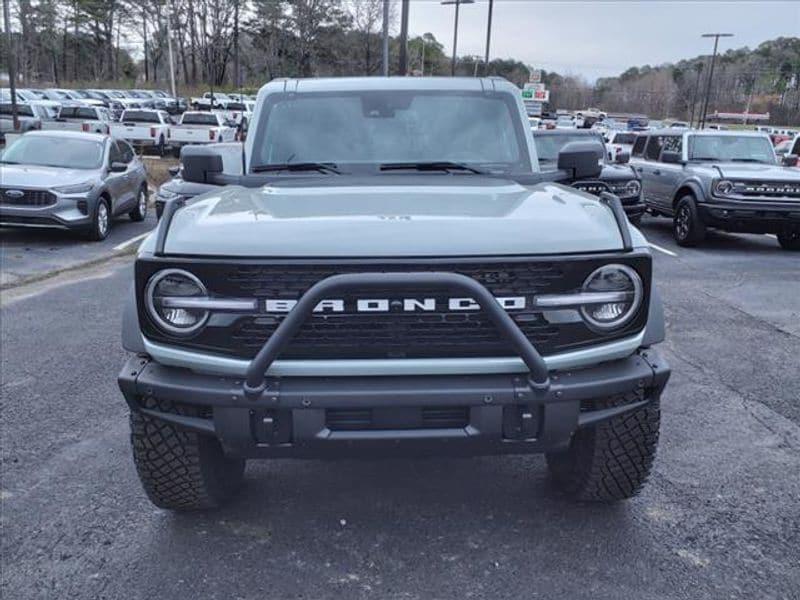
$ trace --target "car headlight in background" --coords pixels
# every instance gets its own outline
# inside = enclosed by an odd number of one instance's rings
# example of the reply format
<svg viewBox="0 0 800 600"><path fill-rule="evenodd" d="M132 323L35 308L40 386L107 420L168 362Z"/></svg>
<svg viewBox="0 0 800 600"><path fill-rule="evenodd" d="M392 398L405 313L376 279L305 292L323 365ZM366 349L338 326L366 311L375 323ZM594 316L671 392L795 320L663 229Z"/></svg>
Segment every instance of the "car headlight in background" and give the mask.
<svg viewBox="0 0 800 600"><path fill-rule="evenodd" d="M207 290L200 280L189 272L179 269L165 269L153 275L148 282L145 291L145 302L148 314L159 328L173 335L190 335L203 327L209 316L207 308L203 307L203 300L207 300Z"/></svg>
<svg viewBox="0 0 800 600"><path fill-rule="evenodd" d="M641 185L639 181L634 179L626 183L622 191L622 195L625 197L639 196L641 189Z"/></svg>
<svg viewBox="0 0 800 600"><path fill-rule="evenodd" d="M714 193L717 195L725 196L730 194L733 190L734 186L733 182L726 180L718 180L714 185Z"/></svg>
<svg viewBox="0 0 800 600"><path fill-rule="evenodd" d="M86 182L82 183L51 188L56 192L62 194L69 195L82 194L89 193L94 187L94 182Z"/></svg>
<svg viewBox="0 0 800 600"><path fill-rule="evenodd" d="M619 301L583 305L580 310L583 319L591 328L603 332L619 329L631 321L642 304L643 296L643 287L641 278L635 270L625 265L617 264L609 264L601 267L592 272L585 281L582 288L582 293L617 293Z"/></svg>

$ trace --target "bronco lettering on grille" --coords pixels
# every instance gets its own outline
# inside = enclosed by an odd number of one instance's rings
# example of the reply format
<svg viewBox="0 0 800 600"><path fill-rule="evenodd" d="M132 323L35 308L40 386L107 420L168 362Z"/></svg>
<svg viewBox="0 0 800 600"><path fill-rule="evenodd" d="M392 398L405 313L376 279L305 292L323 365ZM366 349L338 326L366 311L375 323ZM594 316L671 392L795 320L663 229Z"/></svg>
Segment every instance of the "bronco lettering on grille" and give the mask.
<svg viewBox="0 0 800 600"><path fill-rule="evenodd" d="M333 313L356 312L366 313L385 312L432 312L444 310L451 311L475 311L480 309L479 305L471 298L455 298L439 299L438 298L399 298L395 299L379 298L359 299L350 304L341 299L327 299L320 302L314 309L314 313ZM267 299L265 305L266 313L286 313L291 312L298 300ZM522 310L528 306L528 299L524 296L513 296L509 297L496 297L496 301L507 310Z"/></svg>

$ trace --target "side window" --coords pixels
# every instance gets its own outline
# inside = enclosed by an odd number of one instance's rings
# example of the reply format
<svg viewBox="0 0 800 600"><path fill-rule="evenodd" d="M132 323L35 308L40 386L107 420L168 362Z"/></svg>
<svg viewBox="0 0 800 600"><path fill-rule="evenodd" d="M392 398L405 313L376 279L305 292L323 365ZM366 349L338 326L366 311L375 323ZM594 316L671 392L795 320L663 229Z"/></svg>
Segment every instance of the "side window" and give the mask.
<svg viewBox="0 0 800 600"><path fill-rule="evenodd" d="M125 162L123 154L120 149L117 141L113 140L111 142L109 157L109 164L116 162Z"/></svg>
<svg viewBox="0 0 800 600"><path fill-rule="evenodd" d="M135 155L134 151L130 145L125 141L121 140L117 140L122 157L124 163L129 163L133 160Z"/></svg>
<svg viewBox="0 0 800 600"><path fill-rule="evenodd" d="M660 155L663 143L663 137L659 136L652 136L648 138L648 142L646 146L644 155L647 160L658 160Z"/></svg>
<svg viewBox="0 0 800 600"><path fill-rule="evenodd" d="M792 150L788 153L792 154L796 154L794 155L800 154L800 137L798 137L795 141Z"/></svg>
<svg viewBox="0 0 800 600"><path fill-rule="evenodd" d="M667 136L663 138L663 142L662 147L664 151L667 151L681 153L682 151L682 136Z"/></svg>
<svg viewBox="0 0 800 600"><path fill-rule="evenodd" d="M632 150L632 157L642 157L644 153L645 146L647 142L648 138L647 136L637 136L634 144Z"/></svg>

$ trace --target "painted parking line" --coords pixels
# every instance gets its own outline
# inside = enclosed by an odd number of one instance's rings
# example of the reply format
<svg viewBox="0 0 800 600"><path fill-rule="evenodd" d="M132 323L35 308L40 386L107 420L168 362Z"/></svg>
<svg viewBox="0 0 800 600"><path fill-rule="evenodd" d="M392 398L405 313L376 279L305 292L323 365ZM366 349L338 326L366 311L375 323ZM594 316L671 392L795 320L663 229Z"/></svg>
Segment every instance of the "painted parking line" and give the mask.
<svg viewBox="0 0 800 600"><path fill-rule="evenodd" d="M123 249L143 239L149 235L152 231L149 231L133 237L115 246L114 246L113 250L118 251Z"/></svg>
<svg viewBox="0 0 800 600"><path fill-rule="evenodd" d="M672 257L678 257L677 253L657 245L651 242L648 242L649 247L655 250Z"/></svg>
<svg viewBox="0 0 800 600"><path fill-rule="evenodd" d="M772 239L777 239L777 235L773 234L763 234L767 237L774 238Z"/></svg>

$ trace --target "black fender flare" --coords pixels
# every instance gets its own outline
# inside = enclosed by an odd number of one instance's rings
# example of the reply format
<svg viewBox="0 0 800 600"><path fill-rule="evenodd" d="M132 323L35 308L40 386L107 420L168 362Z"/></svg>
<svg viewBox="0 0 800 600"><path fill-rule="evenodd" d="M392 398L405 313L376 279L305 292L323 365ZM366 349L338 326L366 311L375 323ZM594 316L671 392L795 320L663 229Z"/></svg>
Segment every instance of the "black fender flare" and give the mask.
<svg viewBox="0 0 800 600"><path fill-rule="evenodd" d="M680 197L682 197L687 190L692 193L698 202L702 202L705 201L705 193L700 183L694 180L690 180L682 183L676 191L672 199L672 207L675 208Z"/></svg>
<svg viewBox="0 0 800 600"><path fill-rule="evenodd" d="M144 342L140 329L139 323L135 287L132 282L125 298L122 319L122 344L124 349L130 352L137 353L146 353Z"/></svg>
<svg viewBox="0 0 800 600"><path fill-rule="evenodd" d="M642 346L648 347L664 341L666 335L665 320L663 306L660 295L654 284L651 289L647 323L643 336Z"/></svg>

